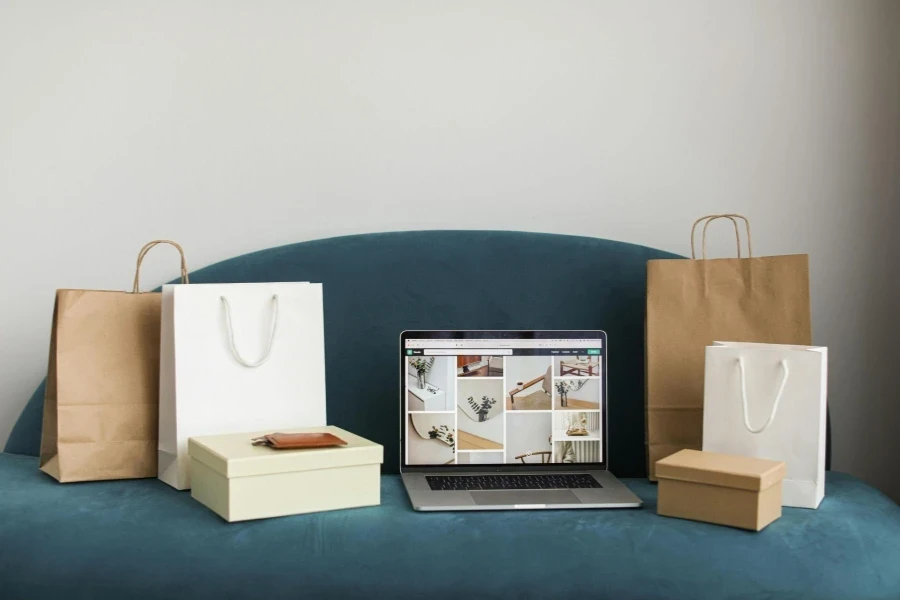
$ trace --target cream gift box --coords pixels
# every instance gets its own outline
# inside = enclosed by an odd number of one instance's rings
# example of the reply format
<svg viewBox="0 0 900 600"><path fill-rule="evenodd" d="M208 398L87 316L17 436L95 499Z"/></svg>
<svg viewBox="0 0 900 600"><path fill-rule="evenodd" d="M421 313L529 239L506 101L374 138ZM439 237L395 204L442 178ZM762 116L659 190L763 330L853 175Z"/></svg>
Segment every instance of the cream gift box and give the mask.
<svg viewBox="0 0 900 600"><path fill-rule="evenodd" d="M189 440L188 448L192 481L191 496L230 522L365 506L380 505L380 466L383 461L383 449L380 445L333 426L308 428L278 430L283 433L328 432L347 442L345 446L306 449L278 450L265 446L253 446L252 439L275 432L269 431L196 437Z"/></svg>
<svg viewBox="0 0 900 600"><path fill-rule="evenodd" d="M782 481L787 470L784 462L748 457L692 450L682 450L656 462L655 472L659 482L658 497L658 515L669 516L706 522L759 531L782 515Z"/></svg>

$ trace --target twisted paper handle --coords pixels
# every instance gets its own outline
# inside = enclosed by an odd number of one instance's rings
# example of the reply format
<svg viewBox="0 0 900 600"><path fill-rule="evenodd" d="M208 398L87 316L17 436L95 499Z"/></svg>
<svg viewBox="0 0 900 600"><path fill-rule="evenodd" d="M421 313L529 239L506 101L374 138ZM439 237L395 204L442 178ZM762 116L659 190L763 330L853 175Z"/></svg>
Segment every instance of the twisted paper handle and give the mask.
<svg viewBox="0 0 900 600"><path fill-rule="evenodd" d="M737 246L737 257L741 259L741 241L738 224L735 218L743 220L747 234L747 241L748 257L752 259L752 249L750 227L748 219L741 215L732 213L730 214L708 215L695 220L691 230L691 245L692 259L696 259L695 244L695 232L697 227L701 222L705 221L702 233L702 240L701 245L702 255L702 259L706 259L706 239L707 229L710 223L716 219L725 218L729 219L732 223L735 231Z"/></svg>
<svg viewBox="0 0 900 600"><path fill-rule="evenodd" d="M180 255L181 278L181 282L185 284L189 283L189 279L184 251L182 247L176 242L169 240L155 240L144 245L140 251L137 259L135 277L134 277L132 293L140 293L139 283L140 269L143 261L146 255L151 249L160 244L167 244L176 248Z"/></svg>

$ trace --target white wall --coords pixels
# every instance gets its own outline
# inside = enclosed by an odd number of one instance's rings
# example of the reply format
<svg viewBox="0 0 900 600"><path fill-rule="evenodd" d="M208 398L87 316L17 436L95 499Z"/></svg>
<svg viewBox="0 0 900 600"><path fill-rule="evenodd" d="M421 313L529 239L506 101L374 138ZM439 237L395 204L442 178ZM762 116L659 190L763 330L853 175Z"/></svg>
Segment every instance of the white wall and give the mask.
<svg viewBox="0 0 900 600"><path fill-rule="evenodd" d="M500 464L504 463L504 452L487 452L481 451L475 452L457 451L457 464Z"/></svg>
<svg viewBox="0 0 900 600"><path fill-rule="evenodd" d="M895 354L898 233L900 110L900 4L887 0L623 0L297 1L217 2L12 0L0 3L0 272L4 284L0 328L0 440L5 436L45 369L53 291L57 287L127 288L139 244L161 236L182 241L192 267L279 244L354 232L431 228L495 228L560 232L620 239L685 253L688 227L694 216L727 210L744 213L753 220L755 248L759 254L811 253L815 342L831 346L835 468L852 472L900 497L893 460L900 452L897 370L887 356ZM175 275L171 250L150 257L145 279L149 288ZM717 254L732 251L726 228L716 228L710 245Z"/></svg>
<svg viewBox="0 0 900 600"><path fill-rule="evenodd" d="M454 384L456 376L455 369L455 357L435 357L435 361L430 371L426 374L425 378L426 382L446 392L447 402L447 410L453 410L453 404Z"/></svg>

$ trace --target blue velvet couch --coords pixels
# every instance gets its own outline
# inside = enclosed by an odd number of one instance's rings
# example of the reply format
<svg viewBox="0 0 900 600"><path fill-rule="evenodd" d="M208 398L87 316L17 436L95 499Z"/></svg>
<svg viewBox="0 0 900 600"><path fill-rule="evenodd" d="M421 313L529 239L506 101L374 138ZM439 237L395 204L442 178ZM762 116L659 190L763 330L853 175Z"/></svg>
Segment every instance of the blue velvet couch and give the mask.
<svg viewBox="0 0 900 600"><path fill-rule="evenodd" d="M316 280L324 283L327 366L355 357L353 372L327 369L329 421L385 445L381 507L228 524L189 497L154 479L60 485L37 469L43 389L39 387L24 411L0 459L0 599L83 598L456 598L735 598L900 599L900 506L854 477L829 471L825 498L819 510L785 509L783 517L759 534L656 516L656 487L645 479L643 385L643 328L646 260L673 255L643 247L600 239L530 233L431 231L341 237L275 248L231 259L192 273L192 283ZM642 510L482 513L415 513L411 508L397 476L399 454L397 367L398 334L402 329L605 329L609 337L609 452L611 468L646 502Z"/></svg>

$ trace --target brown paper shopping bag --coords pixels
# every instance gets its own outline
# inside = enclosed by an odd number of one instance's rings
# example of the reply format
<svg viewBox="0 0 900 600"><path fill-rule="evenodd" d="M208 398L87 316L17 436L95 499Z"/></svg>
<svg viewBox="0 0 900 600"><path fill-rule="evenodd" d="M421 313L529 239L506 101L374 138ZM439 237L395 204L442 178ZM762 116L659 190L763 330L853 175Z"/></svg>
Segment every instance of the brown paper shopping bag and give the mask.
<svg viewBox="0 0 900 600"><path fill-rule="evenodd" d="M647 276L646 351L646 434L650 478L655 480L654 467L656 461L684 448L701 450L703 421L705 347L717 341L811 345L808 255L752 257L749 222L741 214L703 216L695 222L691 232L692 259L648 260ZM715 219L729 219L735 227L738 258L706 259L706 230ZM694 249L694 236L697 225L704 221L701 259L697 260ZM741 219L746 227L748 258L741 258L741 241L737 219Z"/></svg>
<svg viewBox="0 0 900 600"><path fill-rule="evenodd" d="M139 253L132 291L57 290L54 308L41 442L40 469L62 482L157 477L158 387L161 294L139 292L139 267L147 252L160 243L173 245L181 256L181 278L183 283L189 282L183 249L173 241L158 240L146 244Z"/></svg>

